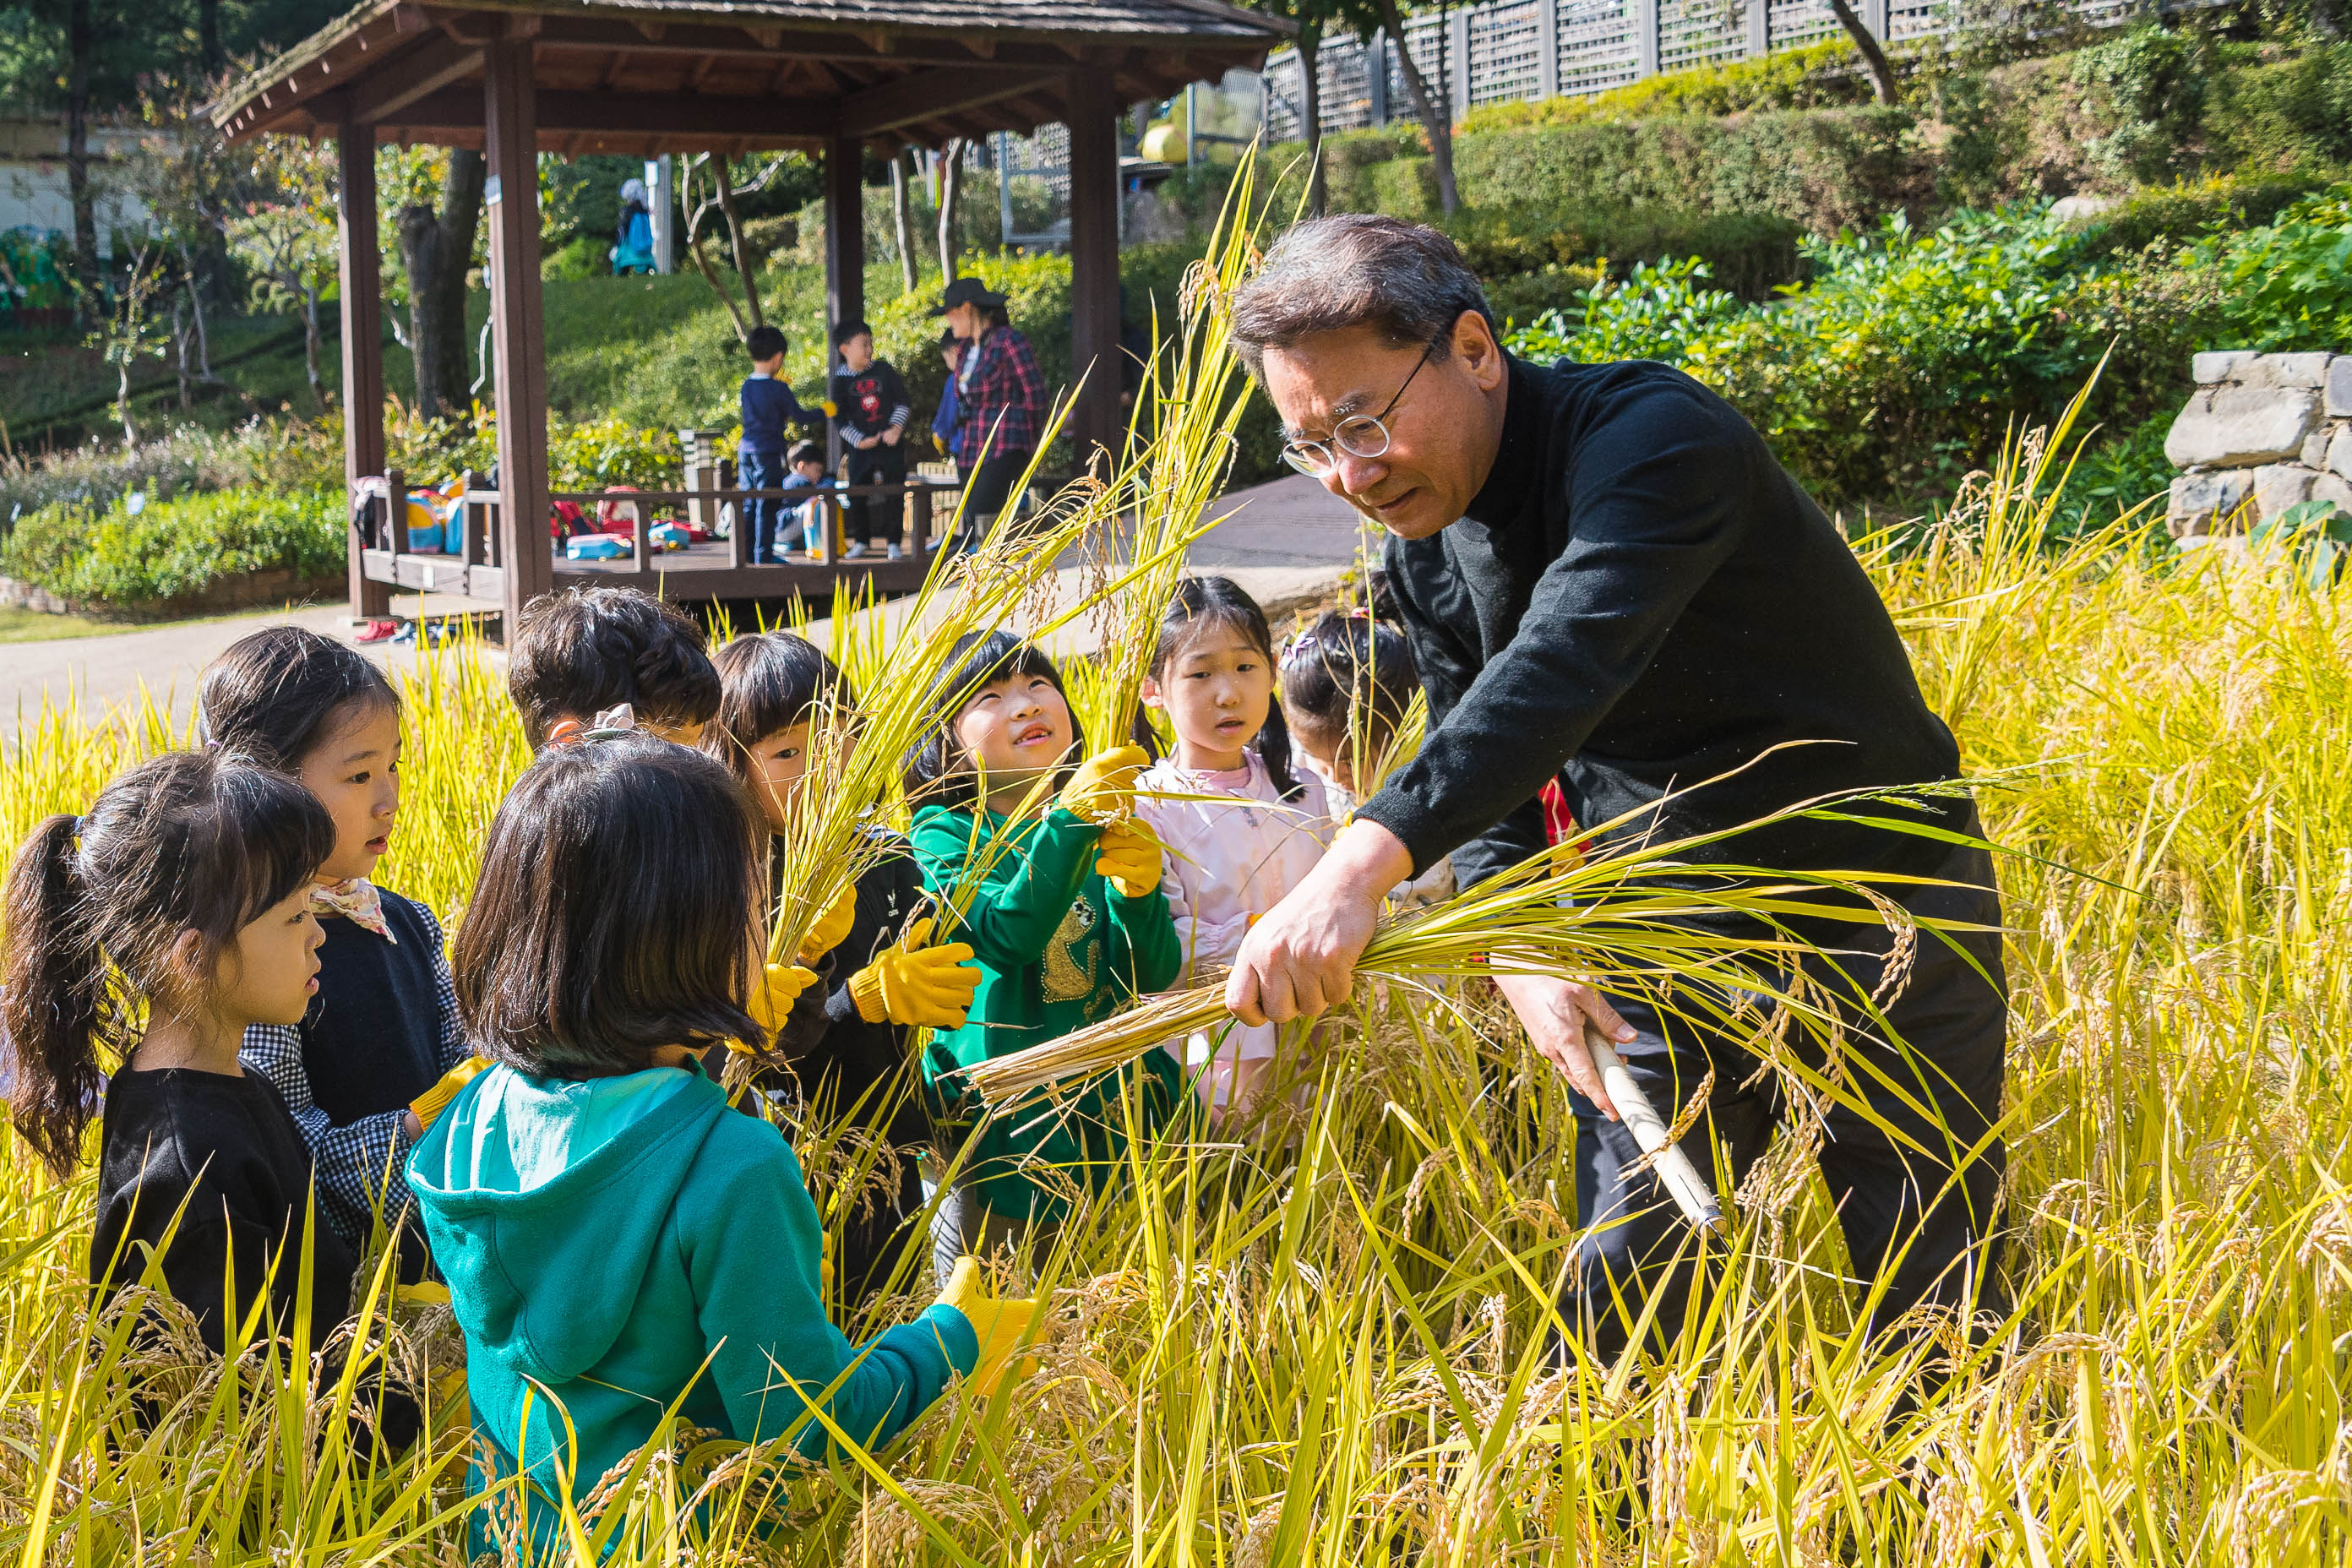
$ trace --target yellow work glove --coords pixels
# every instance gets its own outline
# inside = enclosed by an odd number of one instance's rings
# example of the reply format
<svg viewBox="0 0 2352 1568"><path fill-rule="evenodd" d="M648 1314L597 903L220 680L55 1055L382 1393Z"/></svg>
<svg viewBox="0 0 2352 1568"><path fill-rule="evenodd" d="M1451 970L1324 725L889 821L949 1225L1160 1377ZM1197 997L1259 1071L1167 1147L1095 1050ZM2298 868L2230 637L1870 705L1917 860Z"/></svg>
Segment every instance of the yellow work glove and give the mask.
<svg viewBox="0 0 2352 1568"><path fill-rule="evenodd" d="M838 408L833 401L827 399L819 403L818 406L828 419L838 417Z"/></svg>
<svg viewBox="0 0 2352 1568"><path fill-rule="evenodd" d="M1158 889L1163 872L1162 846L1147 822L1131 816L1102 830L1095 867L1124 898L1138 899Z"/></svg>
<svg viewBox="0 0 2352 1568"><path fill-rule="evenodd" d="M1039 1317L1038 1304L1034 1299L996 1299L985 1294L978 1259L967 1255L959 1261L939 1302L964 1313L979 1342L979 1358L973 1369L966 1377L966 1384L982 1398L993 1393Z"/></svg>
<svg viewBox="0 0 2352 1568"><path fill-rule="evenodd" d="M492 1064L488 1058L475 1055L451 1069L422 1095L411 1102L409 1108L416 1117L422 1129L429 1129L457 1096L471 1079Z"/></svg>
<svg viewBox="0 0 2352 1568"><path fill-rule="evenodd" d="M1130 745L1106 750L1080 763L1056 801L1063 809L1091 821L1121 815L1130 809L1136 776L1150 762L1141 748Z"/></svg>
<svg viewBox="0 0 2352 1568"><path fill-rule="evenodd" d="M768 1036L772 1037L788 1018L798 996L819 978L812 970L797 965L771 964L763 965L763 974L755 980L746 1011Z"/></svg>
<svg viewBox="0 0 2352 1568"><path fill-rule="evenodd" d="M911 921L899 941L851 977L847 987L859 1016L867 1022L958 1029L963 1026L980 978L980 971L969 963L975 950L963 942L924 947L935 921L929 916Z"/></svg>
<svg viewBox="0 0 2352 1568"><path fill-rule="evenodd" d="M797 961L802 966L814 966L847 937L853 923L856 910L856 889L854 884L844 889L808 930L798 951Z"/></svg>

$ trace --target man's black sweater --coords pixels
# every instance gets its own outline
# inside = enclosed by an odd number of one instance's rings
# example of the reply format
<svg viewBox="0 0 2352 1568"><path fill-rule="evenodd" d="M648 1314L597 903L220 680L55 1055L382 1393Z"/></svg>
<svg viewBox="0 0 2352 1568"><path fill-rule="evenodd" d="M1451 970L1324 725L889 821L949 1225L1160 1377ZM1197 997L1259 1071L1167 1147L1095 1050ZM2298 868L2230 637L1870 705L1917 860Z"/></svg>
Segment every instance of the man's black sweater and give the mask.
<svg viewBox="0 0 2352 1568"><path fill-rule="evenodd" d="M193 1311L206 1345L221 1352L227 1318L246 1311L278 1259L268 1291L280 1334L292 1332L300 1290L303 1246L312 1247L310 1308L312 1342L322 1342L346 1315L354 1258L330 1226L309 1224L313 1167L311 1153L274 1088L257 1072L232 1077L187 1068L139 1071L126 1066L112 1076L107 1089L90 1272L109 1296L141 1279L150 1249L162 1253L162 1277L171 1294ZM224 1261L234 1269L236 1297L228 1300Z"/></svg>
<svg viewBox="0 0 2352 1568"><path fill-rule="evenodd" d="M1734 407L1677 370L1646 362L1538 368L1511 359L1500 451L1465 519L1422 541L1390 540L1386 560L1431 708L1424 745L1360 812L1398 836L1421 870L1449 851L1464 886L1536 854L1546 845L1538 793L1555 773L1580 823L1595 826L1639 811L1597 848L1723 830L1821 795L1951 780L1958 769L1955 742L1926 703L1887 611L1841 536ZM1925 873L1941 862L1948 847L1916 834L1807 817L1738 835L1693 858L1771 868ZM1930 797L1913 808L1868 807L1958 829L1968 818L1965 799ZM1737 774L1658 805L1664 795L1746 767Z"/></svg>

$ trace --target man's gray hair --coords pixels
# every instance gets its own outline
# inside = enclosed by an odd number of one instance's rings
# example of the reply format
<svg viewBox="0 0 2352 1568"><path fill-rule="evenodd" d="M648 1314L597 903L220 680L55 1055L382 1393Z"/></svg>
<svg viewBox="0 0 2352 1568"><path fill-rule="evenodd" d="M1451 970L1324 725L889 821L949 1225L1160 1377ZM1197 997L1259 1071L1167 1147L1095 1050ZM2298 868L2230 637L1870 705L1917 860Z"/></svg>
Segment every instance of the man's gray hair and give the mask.
<svg viewBox="0 0 2352 1568"><path fill-rule="evenodd" d="M1465 311L1474 311L1495 326L1482 288L1453 241L1437 230L1384 215L1340 214L1300 222L1278 238L1257 272L1234 291L1231 329L1235 347L1254 376L1262 375L1264 353L1270 349L1286 349L1316 333L1367 325L1377 327L1396 345L1419 347L1434 353Z"/></svg>

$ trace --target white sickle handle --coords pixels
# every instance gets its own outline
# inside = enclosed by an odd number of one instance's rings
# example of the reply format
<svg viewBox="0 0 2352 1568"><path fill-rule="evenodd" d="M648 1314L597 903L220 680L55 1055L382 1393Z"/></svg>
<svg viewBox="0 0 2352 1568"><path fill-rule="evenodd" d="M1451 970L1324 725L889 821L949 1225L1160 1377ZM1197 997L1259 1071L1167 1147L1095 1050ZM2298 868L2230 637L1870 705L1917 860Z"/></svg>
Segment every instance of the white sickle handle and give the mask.
<svg viewBox="0 0 2352 1568"><path fill-rule="evenodd" d="M1669 1139L1670 1131L1600 1029L1588 1020L1584 1026L1584 1042L1606 1092L1654 1171L1695 1229L1721 1235L1728 1228L1711 1184L1704 1180L1679 1147Z"/></svg>

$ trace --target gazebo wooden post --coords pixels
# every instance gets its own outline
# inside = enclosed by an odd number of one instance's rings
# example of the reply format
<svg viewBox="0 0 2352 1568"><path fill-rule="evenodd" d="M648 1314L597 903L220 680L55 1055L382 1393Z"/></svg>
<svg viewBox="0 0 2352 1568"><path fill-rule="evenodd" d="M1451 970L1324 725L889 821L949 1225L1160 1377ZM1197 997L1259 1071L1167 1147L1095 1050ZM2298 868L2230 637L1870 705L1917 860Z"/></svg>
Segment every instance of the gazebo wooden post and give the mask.
<svg viewBox="0 0 2352 1568"><path fill-rule="evenodd" d="M826 318L824 359L829 381L833 359L833 339L841 323L864 317L863 141L856 136L837 132L827 139L824 157L823 184ZM828 420L826 437L827 472L838 478L843 456L835 423Z"/></svg>
<svg viewBox="0 0 2352 1568"><path fill-rule="evenodd" d="M537 197L536 97L530 38L511 34L486 44L483 62L488 173L486 200L490 219L491 315L494 342L503 638L511 645L523 606L552 587L553 574L548 522L547 409Z"/></svg>
<svg viewBox="0 0 2352 1568"><path fill-rule="evenodd" d="M385 458L380 269L373 129L355 121L347 94L337 131L339 163L338 226L342 400L344 412L347 519L362 479L383 474ZM391 607L391 586L364 576L361 542L355 526L347 534L349 609L355 619L388 616Z"/></svg>
<svg viewBox="0 0 2352 1568"><path fill-rule="evenodd" d="M1119 111L1109 70L1097 68L1071 70L1066 78L1070 166L1070 251L1072 266L1072 373L1087 378L1070 422L1082 468L1098 448L1118 455L1124 440L1119 405L1118 206L1121 197L1118 163L1117 119Z"/></svg>

